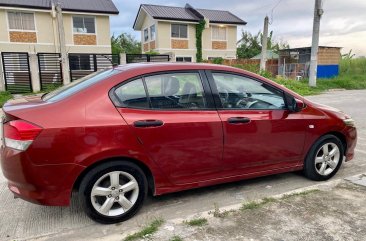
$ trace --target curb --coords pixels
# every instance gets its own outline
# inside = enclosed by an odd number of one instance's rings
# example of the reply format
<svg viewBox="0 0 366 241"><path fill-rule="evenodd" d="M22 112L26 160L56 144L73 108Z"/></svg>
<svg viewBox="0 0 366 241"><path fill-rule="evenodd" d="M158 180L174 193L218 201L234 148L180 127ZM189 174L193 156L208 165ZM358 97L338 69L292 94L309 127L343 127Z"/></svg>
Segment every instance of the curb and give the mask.
<svg viewBox="0 0 366 241"><path fill-rule="evenodd" d="M311 190L329 190L333 188L339 184L348 180L349 178L356 177L360 176L360 174L354 176L341 179L338 179L325 182L306 187L300 188L279 194L274 195L265 197L266 198L271 198L280 199L285 196L293 194L300 193ZM213 217L211 213L215 212L215 208L210 210L206 211L187 216L184 218L179 218L168 220L167 221L177 224L181 223L185 220L188 220L193 219L198 217L205 218L211 218ZM220 211L236 211L240 209L243 205L244 204L251 202L260 202L263 198L260 199L250 200L236 204L227 206L219 207Z"/></svg>

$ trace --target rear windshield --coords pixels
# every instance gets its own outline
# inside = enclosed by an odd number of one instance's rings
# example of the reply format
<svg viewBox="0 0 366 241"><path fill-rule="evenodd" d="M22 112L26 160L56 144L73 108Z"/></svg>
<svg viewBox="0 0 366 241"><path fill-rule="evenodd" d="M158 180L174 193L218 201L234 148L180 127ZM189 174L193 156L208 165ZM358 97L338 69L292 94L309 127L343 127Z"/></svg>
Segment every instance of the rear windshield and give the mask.
<svg viewBox="0 0 366 241"><path fill-rule="evenodd" d="M73 82L67 85L61 87L45 95L41 98L45 101L51 102L55 102L66 98L72 95L77 92L81 91L94 84L117 73L118 71L114 69L106 69L108 70L99 71L84 77Z"/></svg>

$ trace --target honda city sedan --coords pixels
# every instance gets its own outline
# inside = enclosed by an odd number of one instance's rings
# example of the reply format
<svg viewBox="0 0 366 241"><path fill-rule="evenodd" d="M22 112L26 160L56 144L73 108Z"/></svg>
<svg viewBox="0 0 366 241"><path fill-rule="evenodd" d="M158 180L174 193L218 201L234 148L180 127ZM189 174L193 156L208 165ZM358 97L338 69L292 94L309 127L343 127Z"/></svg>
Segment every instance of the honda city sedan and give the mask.
<svg viewBox="0 0 366 241"><path fill-rule="evenodd" d="M78 197L89 217L100 223L114 223L126 220L138 212L148 194L157 195L262 176L302 170L306 177L318 181L327 180L337 173L343 161L353 159L357 136L354 122L350 116L336 109L314 103L270 80L243 70L221 65L157 63L153 64L131 64L100 71L40 97L30 96L4 105L3 144L1 152L1 166L9 188L15 196L40 205L69 206L72 192L78 190Z"/></svg>

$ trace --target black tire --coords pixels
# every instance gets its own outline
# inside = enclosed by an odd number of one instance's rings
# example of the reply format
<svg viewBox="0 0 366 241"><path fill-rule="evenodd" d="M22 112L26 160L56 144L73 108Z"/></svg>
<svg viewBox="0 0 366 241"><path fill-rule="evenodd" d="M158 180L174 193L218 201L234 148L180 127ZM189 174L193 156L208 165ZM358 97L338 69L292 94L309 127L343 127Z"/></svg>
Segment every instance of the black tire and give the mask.
<svg viewBox="0 0 366 241"><path fill-rule="evenodd" d="M323 136L316 141L313 145L309 151L305 160L304 166L304 170L303 171L305 176L310 179L316 181L324 181L329 179L335 175L338 171L342 163L344 154L344 147L342 143L339 138L333 135L328 134ZM327 175L321 175L317 170L315 162L316 156L322 147L327 143L331 144L335 144L338 148L340 153L339 160L337 165L332 172ZM320 165L322 164L317 164Z"/></svg>
<svg viewBox="0 0 366 241"><path fill-rule="evenodd" d="M100 165L88 172L83 179L80 185L78 196L79 200L85 212L90 218L99 223L105 224L109 224L118 223L126 220L130 218L136 214L142 206L147 194L148 186L146 178L143 171L136 165L130 162L120 161L113 161ZM120 171L124 173L127 173L132 176L136 181L138 185L138 190L136 190L136 196L138 192L137 198L135 202L132 207L122 214L117 215L113 216L109 215L104 215L95 209L92 203L92 191L93 187L97 182L101 178L105 175L112 172L116 172ZM106 199L109 197L105 197Z"/></svg>

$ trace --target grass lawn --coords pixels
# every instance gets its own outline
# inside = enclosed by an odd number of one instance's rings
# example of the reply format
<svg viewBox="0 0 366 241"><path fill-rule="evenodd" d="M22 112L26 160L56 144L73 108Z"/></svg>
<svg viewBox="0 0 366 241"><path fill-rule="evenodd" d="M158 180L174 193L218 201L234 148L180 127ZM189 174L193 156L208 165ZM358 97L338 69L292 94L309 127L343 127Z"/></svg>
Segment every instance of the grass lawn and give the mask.
<svg viewBox="0 0 366 241"><path fill-rule="evenodd" d="M9 92L5 91L1 91L0 94L0 107L2 107L5 103L7 101L12 98L12 96Z"/></svg>
<svg viewBox="0 0 366 241"><path fill-rule="evenodd" d="M335 78L327 79L317 79L317 87L310 87L308 84L308 80L296 81L297 80L274 79L273 80L278 83L304 96L313 95L319 94L330 89L345 89L349 90L356 89L366 89L366 74L350 75L344 74Z"/></svg>

